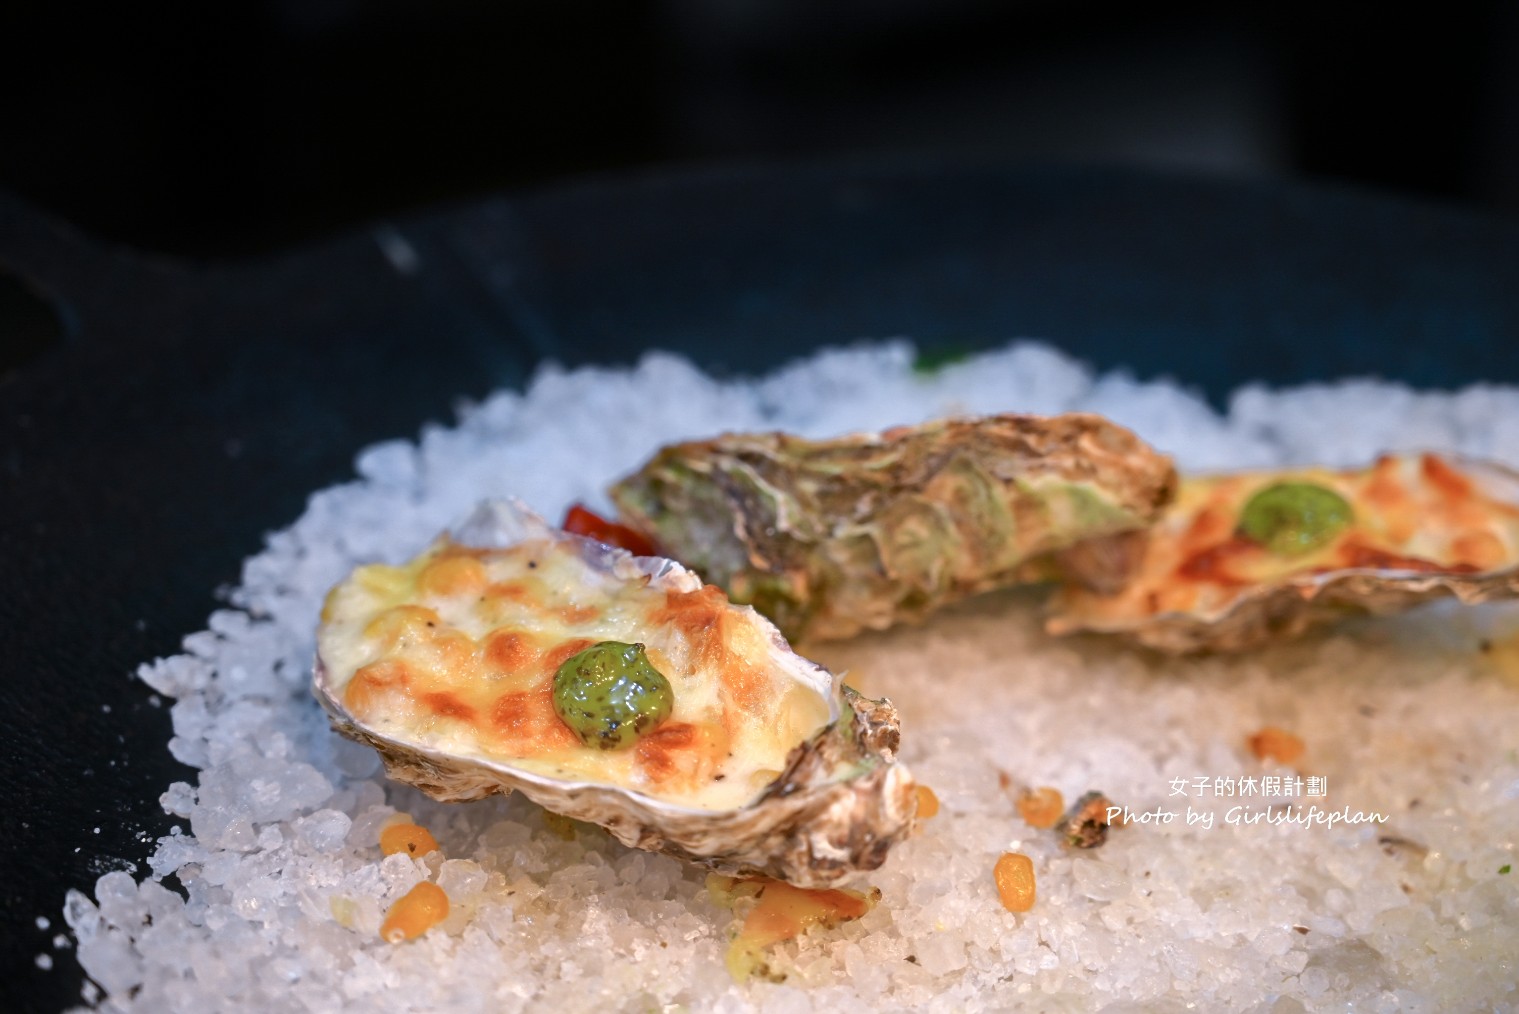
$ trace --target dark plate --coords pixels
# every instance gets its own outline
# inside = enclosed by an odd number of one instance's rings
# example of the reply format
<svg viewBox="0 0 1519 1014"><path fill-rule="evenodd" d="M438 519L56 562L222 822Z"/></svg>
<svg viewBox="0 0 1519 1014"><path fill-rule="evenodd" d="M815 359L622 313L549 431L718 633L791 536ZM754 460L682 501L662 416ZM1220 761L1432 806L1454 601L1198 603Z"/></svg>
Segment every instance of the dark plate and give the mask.
<svg viewBox="0 0 1519 1014"><path fill-rule="evenodd" d="M169 708L131 675L140 662L175 651L182 636L199 628L265 533L293 521L311 490L348 478L358 448L450 417L455 400L523 382L538 361L629 362L649 347L675 348L719 373L756 372L828 343L907 334L936 349L969 349L1037 335L1102 368L1125 366L1141 376L1169 375L1219 401L1237 384L1374 375L1434 388L1519 378L1519 229L1513 224L1372 195L1306 187L1094 171L899 166L767 168L604 180L379 225L321 246L238 266L196 267L104 248L0 194L0 265L55 301L67 338L0 380L0 716L0 780L8 800L3 887L5 957L0 1010L56 1010L78 999L83 976L68 949L54 950L65 890L144 859L171 824L156 800L172 779L194 777L169 756Z"/></svg>

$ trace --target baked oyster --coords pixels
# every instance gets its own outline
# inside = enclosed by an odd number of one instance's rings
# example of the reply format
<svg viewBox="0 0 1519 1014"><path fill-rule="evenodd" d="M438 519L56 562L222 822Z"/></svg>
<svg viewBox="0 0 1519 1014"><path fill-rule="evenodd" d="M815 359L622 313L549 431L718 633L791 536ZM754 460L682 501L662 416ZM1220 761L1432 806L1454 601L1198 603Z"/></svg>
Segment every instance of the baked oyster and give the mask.
<svg viewBox="0 0 1519 1014"><path fill-rule="evenodd" d="M892 846L911 832L917 798L912 777L895 759L899 723L890 702L863 699L826 671L792 652L770 623L671 561L631 553L553 528L516 501L484 503L462 527L404 566L362 566L328 595L319 632L314 691L338 732L378 749L390 776L449 802L518 790L550 811L603 826L626 845L674 854L735 875L765 874L805 887L825 887L879 866Z"/></svg>
<svg viewBox="0 0 1519 1014"><path fill-rule="evenodd" d="M1046 576L1054 553L1079 542L1148 527L1171 496L1176 476L1170 460L1152 450L1128 430L1096 415L1072 414L1051 417L1005 414L972 419L954 419L817 441L780 433L734 434L667 447L609 490L624 523L652 538L661 549L768 616L791 639L835 639L921 617L940 606L978 592Z"/></svg>
<svg viewBox="0 0 1519 1014"><path fill-rule="evenodd" d="M1182 478L1174 506L1143 541L1132 546L1140 560L1130 580L1113 595L1072 586L1062 589L1052 602L1047 628L1058 635L1083 630L1120 634L1163 652L1233 651L1296 634L1316 624L1351 615L1392 613L1444 596L1470 603L1519 596L1519 474L1497 463L1426 453L1382 456L1369 468L1341 471L1318 468Z"/></svg>

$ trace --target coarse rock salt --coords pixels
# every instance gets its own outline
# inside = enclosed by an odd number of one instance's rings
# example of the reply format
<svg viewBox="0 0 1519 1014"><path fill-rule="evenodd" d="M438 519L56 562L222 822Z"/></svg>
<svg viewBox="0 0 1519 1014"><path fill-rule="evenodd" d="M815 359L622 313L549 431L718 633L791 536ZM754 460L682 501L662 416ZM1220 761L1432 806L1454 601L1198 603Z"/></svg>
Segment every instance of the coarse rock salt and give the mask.
<svg viewBox="0 0 1519 1014"><path fill-rule="evenodd" d="M351 818L345 813L330 809L323 809L295 821L294 826L296 840L309 850L323 854L335 852L344 847L353 822Z"/></svg>
<svg viewBox="0 0 1519 1014"><path fill-rule="evenodd" d="M413 441L380 443L359 455L357 480L314 493L303 516L244 564L243 582L178 656L141 666L141 679L174 701L172 754L201 771L195 782L169 785L161 803L191 828L164 838L149 863L154 879L177 873L187 897L119 871L64 899L63 912L91 980L82 999L119 1011L284 1010L638 1010L666 1007L727 1011L1057 1009L1493 1009L1518 1005L1511 960L1519 948L1519 878L1499 875L1519 831L1511 728L1519 694L1475 650L1480 639L1519 627L1513 608L1440 609L1352 624L1241 658L1158 660L1091 637L1053 642L1038 629L1035 595L1005 592L966 603L924 625L817 647L820 662L864 675L869 693L890 695L904 715L903 759L941 796L942 811L868 880L884 897L864 918L781 946L772 958L789 983L732 983L721 962L733 914L712 904L700 869L622 847L594 829L562 836L521 798L447 806L385 781L374 753L333 735L307 692L315 621L324 592L357 563L405 560L485 496L516 494L550 517L577 499L606 510L603 487L664 443L730 429L780 428L813 436L912 422L952 412L1101 411L1130 426L1189 468L1361 463L1382 449L1439 448L1519 462L1519 390L1487 384L1446 394L1369 381L1236 391L1223 414L1171 383L1092 373L1048 346L1020 343L921 376L906 342L828 350L753 382L712 380L677 356L652 354L631 369L544 369L525 392L498 392ZM1243 745L1249 733L1274 723L1309 743L1302 772L1327 779L1332 805L1387 812L1392 824L1358 828L1228 825L1227 812L1265 800L1197 794L1194 781L1268 773ZM1095 788L1132 810L1176 809L1176 822L1117 827L1101 850L1074 855L1016 814L1018 788L1051 785L1070 801ZM385 907L425 879L451 896L450 917L417 940L393 947L378 937ZM990 870L1005 850L1029 854L1039 874L1034 910L1017 916L1000 907ZM429 861L379 854L378 829L400 812L432 830L443 852ZM1414 845L1387 853L1377 839L1392 831Z"/></svg>

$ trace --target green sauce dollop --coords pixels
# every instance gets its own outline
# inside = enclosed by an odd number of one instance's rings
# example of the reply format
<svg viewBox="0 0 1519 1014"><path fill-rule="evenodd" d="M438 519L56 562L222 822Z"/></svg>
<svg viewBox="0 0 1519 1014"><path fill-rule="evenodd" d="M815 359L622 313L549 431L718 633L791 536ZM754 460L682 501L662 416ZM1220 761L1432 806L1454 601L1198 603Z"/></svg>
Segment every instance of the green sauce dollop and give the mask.
<svg viewBox="0 0 1519 1014"><path fill-rule="evenodd" d="M648 661L643 644L604 641L584 650L561 665L554 678L553 703L557 714L585 745L614 750L629 747L668 718L673 709L673 692L667 679Z"/></svg>
<svg viewBox="0 0 1519 1014"><path fill-rule="evenodd" d="M1337 493L1320 485L1303 482L1281 482L1264 488L1255 493L1245 505L1241 513L1238 530L1242 536L1261 545L1274 554L1289 557L1304 555L1328 544L1353 521L1353 513L1349 503Z"/></svg>

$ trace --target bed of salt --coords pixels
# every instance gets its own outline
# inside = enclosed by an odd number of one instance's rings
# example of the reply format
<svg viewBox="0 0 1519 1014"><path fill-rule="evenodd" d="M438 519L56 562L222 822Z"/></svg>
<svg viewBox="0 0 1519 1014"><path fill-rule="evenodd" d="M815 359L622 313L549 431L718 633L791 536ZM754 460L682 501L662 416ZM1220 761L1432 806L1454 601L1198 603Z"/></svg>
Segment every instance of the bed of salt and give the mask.
<svg viewBox="0 0 1519 1014"><path fill-rule="evenodd" d="M519 797L448 807L383 779L375 754L332 735L308 690L315 621L323 593L358 562L405 560L483 497L513 493L552 518L577 499L605 509L604 486L666 442L732 429L780 428L818 436L968 412L1094 410L1129 426L1191 470L1296 463L1360 464L1385 449L1454 449L1519 465L1519 390L1482 385L1448 395L1365 381L1235 393L1223 415L1174 385L1092 373L1047 347L1023 343L922 377L905 342L826 352L753 382L716 382L671 355L651 355L633 369L544 370L525 393L500 392L446 425L363 452L356 481L314 494L304 515L246 564L241 587L177 655L142 667L142 679L175 702L172 754L200 770L198 783L170 785L161 800L183 829L158 844L147 879L111 872L63 905L89 977L85 1002L116 1011L923 1010L1479 1010L1519 1005L1519 875L1509 876L1519 830L1519 688L1479 646L1519 632L1513 609L1433 607L1395 620L1364 621L1238 658L1163 660L1090 637L1057 642L1040 633L1032 594L996 594L951 610L924 626L817 648L811 654L902 709L905 759L942 800L942 811L868 879L883 899L865 918L780 946L775 963L787 981L734 984L721 960L733 916L710 901L701 872L669 858L625 849L594 828L564 831ZM1170 823L1136 819L1095 850L1071 853L1017 816L1014 793L1044 784L1073 797L1096 787L1135 813L1176 812ZM1308 800L1200 794L1198 781L1291 774L1253 759L1245 737L1268 723L1295 731L1308 745L1298 768L1326 793ZM406 945L385 944L376 932L387 905L425 877L454 899L447 922ZM1038 877L1038 904L1020 916L999 906L990 870L1006 849L1030 854ZM1230 808L1261 811L1269 801L1386 818L1385 822L1334 825L1229 823ZM446 858L381 857L377 829L399 810L431 829ZM174 872L188 898L158 883Z"/></svg>

